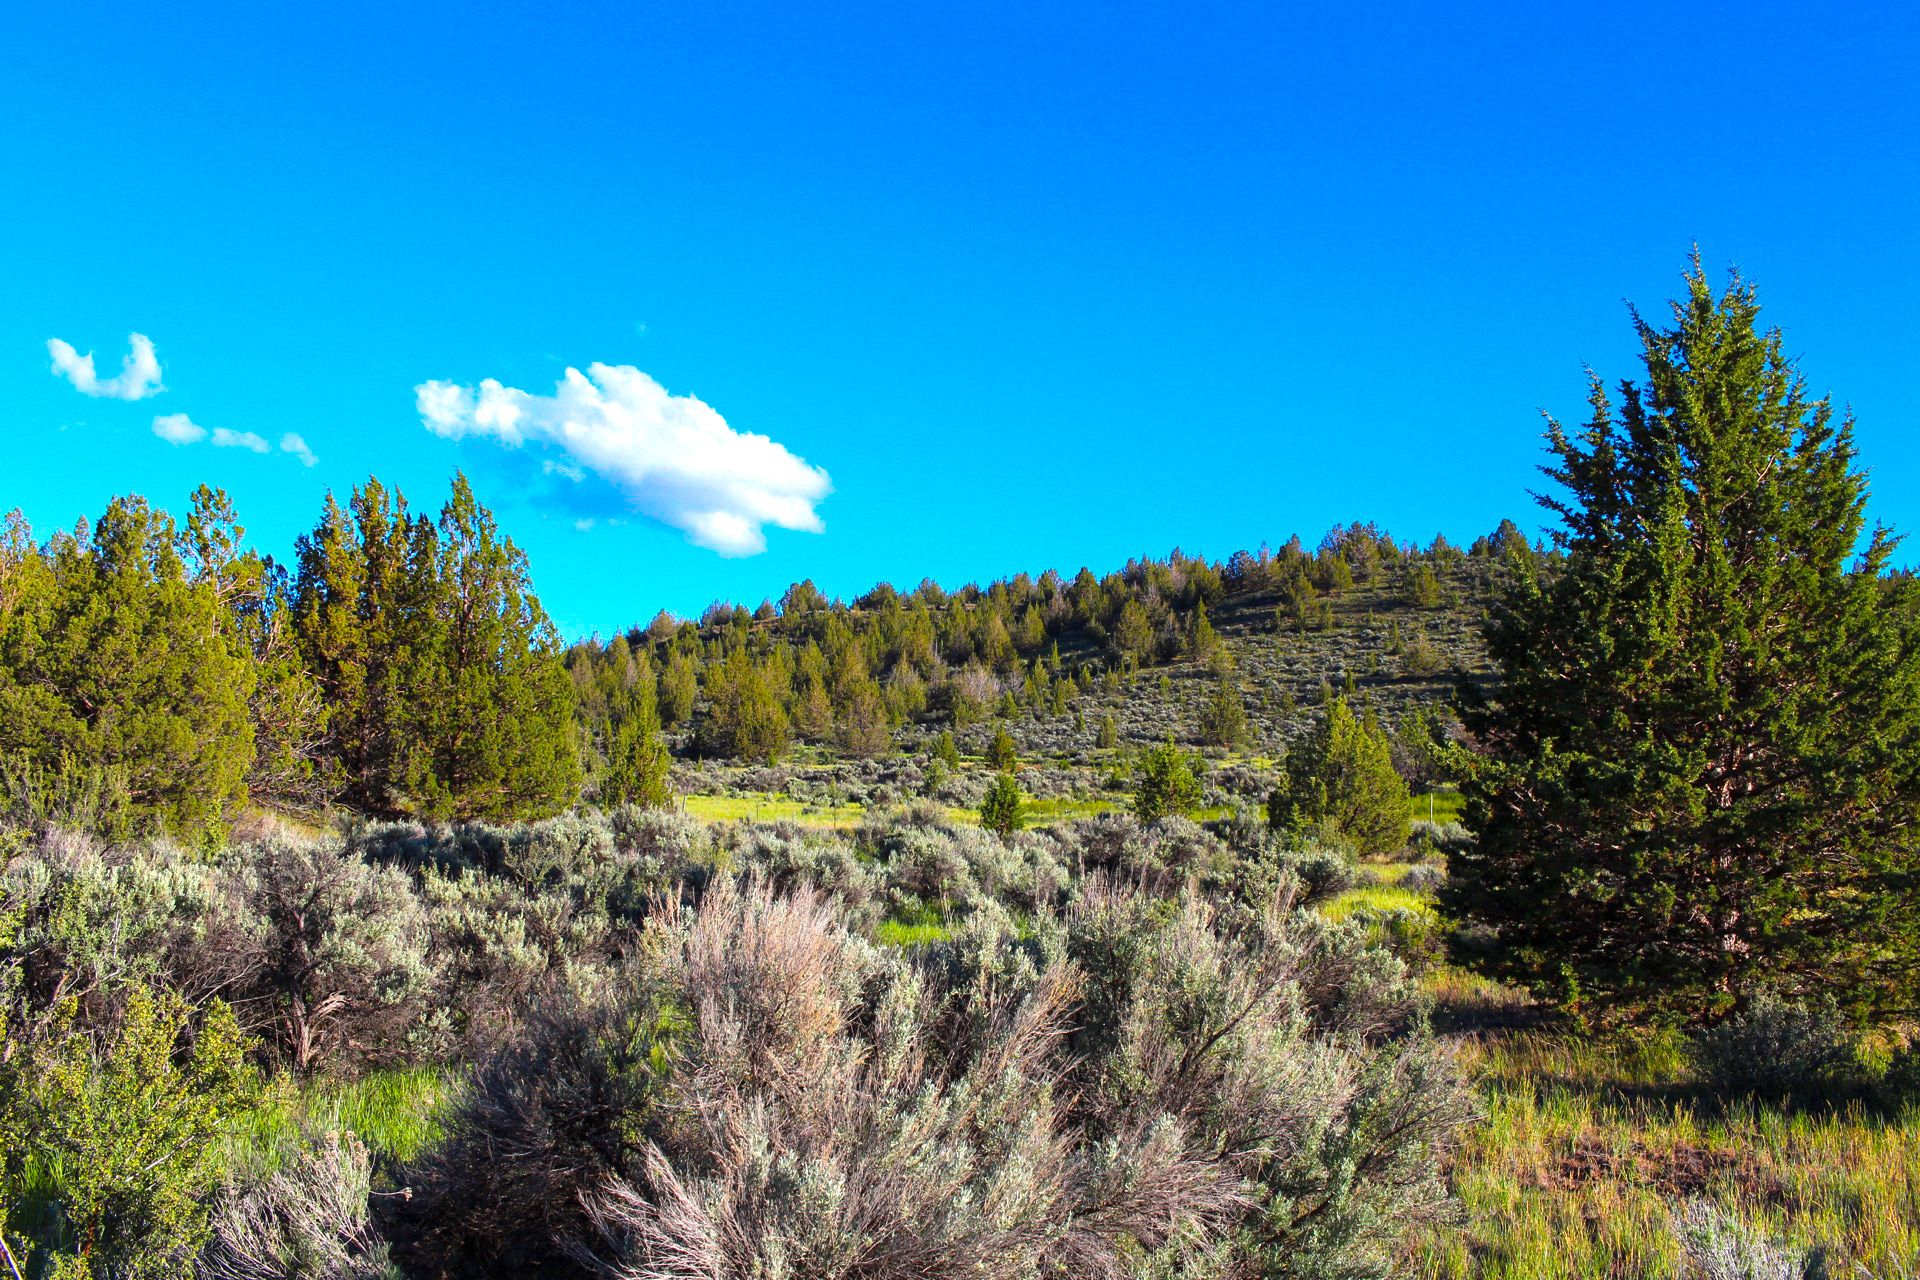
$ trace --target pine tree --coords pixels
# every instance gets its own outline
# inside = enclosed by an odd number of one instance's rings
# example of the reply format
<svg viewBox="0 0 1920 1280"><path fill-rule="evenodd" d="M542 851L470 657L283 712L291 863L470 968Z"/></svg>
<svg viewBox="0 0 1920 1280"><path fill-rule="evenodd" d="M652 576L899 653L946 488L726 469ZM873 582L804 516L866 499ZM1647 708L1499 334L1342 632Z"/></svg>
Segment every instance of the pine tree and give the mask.
<svg viewBox="0 0 1920 1280"><path fill-rule="evenodd" d="M1635 317L1647 378L1621 384L1617 405L1595 378L1590 423L1576 434L1550 424L1551 475L1565 495L1542 500L1560 518L1565 570L1550 576L1517 536L1505 539L1516 579L1488 631L1501 680L1492 702L1472 710L1468 725L1483 747L1467 787L1479 844L1455 857L1446 905L1459 918L1497 930L1499 946L1476 963L1600 1016L1709 1021L1741 1008L1765 987L1790 996L1832 995L1858 1016L1913 1012L1920 925L1911 910L1920 796L1920 652L1912 587L1885 575L1894 540L1883 527L1864 537L1867 478L1856 465L1852 423L1809 394L1777 331L1760 330L1755 292L1736 275L1717 297L1695 262L1668 329Z"/></svg>
<svg viewBox="0 0 1920 1280"><path fill-rule="evenodd" d="M1268 797L1269 823L1278 829L1316 835L1350 844L1362 854L1388 854L1405 846L1410 830L1409 791L1392 766L1390 742L1385 732L1373 719L1356 717L1344 698L1334 698L1327 706L1314 732L1287 752L1283 784Z"/></svg>
<svg viewBox="0 0 1920 1280"><path fill-rule="evenodd" d="M1216 682L1213 690L1201 711L1199 725L1201 740L1209 746L1234 747L1245 738L1247 730L1247 718L1238 684L1229 676L1223 674Z"/></svg>
<svg viewBox="0 0 1920 1280"><path fill-rule="evenodd" d="M979 813L981 825L1005 841L1009 841L1022 823L1023 800L1016 780L1012 774L1003 772L997 776L983 800Z"/></svg>
<svg viewBox="0 0 1920 1280"><path fill-rule="evenodd" d="M791 728L771 671L751 658L744 647L737 647L707 671L705 719L700 727L699 743L706 754L765 762L774 761L787 747Z"/></svg>
<svg viewBox="0 0 1920 1280"><path fill-rule="evenodd" d="M1196 613L1189 644L1190 655L1197 660L1204 661L1211 659L1220 645L1218 634L1208 617L1205 605L1201 604L1196 607Z"/></svg>
<svg viewBox="0 0 1920 1280"><path fill-rule="evenodd" d="M606 769L597 786L598 803L607 807L628 804L644 808L663 808L670 802L673 794L670 780L671 758L661 732L653 683L650 677L624 691L615 712Z"/></svg>
<svg viewBox="0 0 1920 1280"><path fill-rule="evenodd" d="M1184 816L1199 806L1203 797L1201 785L1188 758L1169 741L1148 750L1141 759L1135 774L1134 812L1141 822L1148 823L1170 816Z"/></svg>
<svg viewBox="0 0 1920 1280"><path fill-rule="evenodd" d="M298 544L299 571L293 593L294 625L308 668L318 678L330 704L330 749L352 806L374 813L497 820L543 816L563 809L577 797L581 774L573 723L574 695L555 630L533 594L525 555L498 531L492 514L476 500L464 476L458 476L438 522L410 515L404 496L370 478L343 509L329 497L319 525Z"/></svg>
<svg viewBox="0 0 1920 1280"><path fill-rule="evenodd" d="M987 761L990 766L999 770L1012 770L1017 762L1017 749L1014 740L1004 726L998 726L990 743L987 755Z"/></svg>
<svg viewBox="0 0 1920 1280"><path fill-rule="evenodd" d="M960 752L950 730L942 730L936 739L932 751L932 757L950 770L958 770L961 762Z"/></svg>

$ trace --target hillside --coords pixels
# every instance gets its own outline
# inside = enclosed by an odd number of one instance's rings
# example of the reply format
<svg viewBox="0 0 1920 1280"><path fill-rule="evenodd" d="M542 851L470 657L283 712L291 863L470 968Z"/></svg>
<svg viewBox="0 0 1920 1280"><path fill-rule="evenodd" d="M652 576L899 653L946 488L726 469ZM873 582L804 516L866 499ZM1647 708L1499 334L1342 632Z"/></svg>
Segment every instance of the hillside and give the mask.
<svg viewBox="0 0 1920 1280"><path fill-rule="evenodd" d="M929 753L949 734L961 755L979 760L1002 732L1010 738L1032 794L1090 805L1120 784L1130 754L1169 741L1214 761L1215 804L1229 806L1263 797L1271 768L1335 693L1391 730L1456 699L1461 684L1489 673L1480 627L1510 554L1535 555L1509 523L1465 552L1445 544L1401 545L1373 526L1356 524L1332 530L1310 554L1296 538L1278 552L1241 552L1219 563L1181 554L1137 560L1107 577L1024 574L947 593L929 582L904 595L885 583L851 602L828 601L808 582L789 588L777 606L714 605L696 624L662 616L609 642L577 644L568 653L587 750L588 795L623 780L618 746L630 723L660 727L673 756L673 789L683 795L736 797L750 814L798 797L816 817L838 805L926 796L963 808L979 803L984 770L926 770Z"/></svg>

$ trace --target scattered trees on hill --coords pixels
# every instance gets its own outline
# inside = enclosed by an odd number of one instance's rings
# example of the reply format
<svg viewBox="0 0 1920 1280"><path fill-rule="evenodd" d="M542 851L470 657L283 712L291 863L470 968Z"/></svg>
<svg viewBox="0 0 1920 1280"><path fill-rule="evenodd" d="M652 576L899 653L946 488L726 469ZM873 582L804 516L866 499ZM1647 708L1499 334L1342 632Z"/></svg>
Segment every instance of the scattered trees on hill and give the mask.
<svg viewBox="0 0 1920 1280"><path fill-rule="evenodd" d="M789 738L859 757L883 754L906 724L962 728L1000 718L1065 716L1098 677L1117 692L1119 674L1179 660L1203 660L1219 680L1231 673L1232 657L1212 621L1226 603L1257 593L1276 593L1299 605L1301 626L1332 627L1332 600L1360 583L1403 583L1418 601L1439 590L1443 570L1458 576L1469 557L1438 539L1430 549L1396 541L1373 525L1355 523L1334 529L1310 552L1295 538L1277 551L1239 552L1221 564L1175 550L1164 560L1136 559L1114 574L1025 574L949 593L930 581L906 593L882 583L850 603L828 598L809 580L754 610L717 602L696 621L678 622L664 614L609 641L581 641L567 653L577 688L590 689L642 651L651 659L661 725L699 754L745 760L764 759L767 744L751 735L736 741L731 725L743 662L786 718ZM583 700L580 711L591 773L602 767L620 717L604 698ZM1238 715L1220 696L1206 726L1209 742L1236 742ZM1492 577L1498 553L1494 539L1481 538L1478 575ZM1438 667L1437 650L1423 643L1421 650Z"/></svg>
<svg viewBox="0 0 1920 1280"><path fill-rule="evenodd" d="M1588 425L1576 433L1551 425L1552 475L1564 494L1543 500L1562 521L1565 569L1548 575L1528 565L1494 619L1489 641L1502 681L1467 720L1485 752L1472 763L1469 816L1481 839L1455 856L1445 902L1463 920L1492 929L1498 944L1472 954L1475 964L1584 1011L1665 1020L1716 1019L1750 1004L1762 990L1837 1000L1857 1017L1913 1012L1920 933L1910 894L1920 863L1920 633L1911 583L1885 574L1894 539L1878 527L1862 540L1867 479L1856 463L1851 423L1809 394L1777 331L1760 330L1754 290L1737 276L1717 295L1695 264L1667 329L1638 318L1646 380L1621 383L1617 401L1595 379Z"/></svg>

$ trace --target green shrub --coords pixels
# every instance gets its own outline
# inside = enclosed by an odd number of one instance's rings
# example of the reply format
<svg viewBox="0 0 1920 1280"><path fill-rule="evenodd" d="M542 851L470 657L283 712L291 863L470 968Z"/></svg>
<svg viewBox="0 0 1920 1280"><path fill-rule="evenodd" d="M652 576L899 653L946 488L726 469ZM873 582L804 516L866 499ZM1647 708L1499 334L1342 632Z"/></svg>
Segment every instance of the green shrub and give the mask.
<svg viewBox="0 0 1920 1280"><path fill-rule="evenodd" d="M1694 1036L1693 1055L1700 1077L1720 1095L1808 1099L1849 1083L1857 1068L1853 1030L1831 1001L1789 999L1772 992L1762 992L1742 1011Z"/></svg>
<svg viewBox="0 0 1920 1280"><path fill-rule="evenodd" d="M51 1267L54 1274L105 1280L169 1280L184 1273L207 1235L206 1197L220 1175L221 1136L232 1115L255 1097L259 1080L246 1061L247 1045L226 1005L215 1001L194 1022L186 1002L170 992L137 987L128 992L117 1031L96 1052L87 1029L71 1021L77 1006L67 1002L47 1031L0 1068L0 1206L23 1206L31 1257L27 1270Z"/></svg>

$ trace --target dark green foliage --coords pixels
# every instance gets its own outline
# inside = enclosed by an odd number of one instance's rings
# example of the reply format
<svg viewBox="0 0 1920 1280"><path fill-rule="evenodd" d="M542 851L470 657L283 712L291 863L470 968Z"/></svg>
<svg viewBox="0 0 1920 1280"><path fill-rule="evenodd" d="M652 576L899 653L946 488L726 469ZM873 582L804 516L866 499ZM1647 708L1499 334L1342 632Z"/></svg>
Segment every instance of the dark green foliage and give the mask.
<svg viewBox="0 0 1920 1280"><path fill-rule="evenodd" d="M932 750L932 757L951 770L959 769L961 762L960 753L951 731L943 729L937 737Z"/></svg>
<svg viewBox="0 0 1920 1280"><path fill-rule="evenodd" d="M603 806L633 805L643 808L664 808L673 797L670 779L671 758L663 737L656 707L654 684L649 675L640 678L617 699L606 765L596 785L596 797Z"/></svg>
<svg viewBox="0 0 1920 1280"><path fill-rule="evenodd" d="M752 660L744 647L735 649L707 675L705 712L700 731L701 748L705 753L761 762L771 762L787 749L791 727L776 686L777 675L766 665Z"/></svg>
<svg viewBox="0 0 1920 1280"><path fill-rule="evenodd" d="M1201 711L1199 730L1201 740L1207 745L1226 748L1240 744L1247 736L1248 720L1238 684L1230 675L1222 674L1215 682L1213 690Z"/></svg>
<svg viewBox="0 0 1920 1280"><path fill-rule="evenodd" d="M351 805L379 815L415 812L439 818L527 817L556 812L574 800L582 777L573 735L573 700L556 633L532 593L525 557L510 540L501 540L490 512L478 504L462 475L437 522L410 514L404 497L370 479L343 510L330 497L320 525L299 541L294 624L305 661L324 689L331 712L329 753Z"/></svg>
<svg viewBox="0 0 1920 1280"><path fill-rule="evenodd" d="M1405 846L1410 830L1409 795L1405 782L1393 768L1387 734L1373 719L1356 717L1343 697L1329 701L1315 731L1287 754L1283 783L1268 800L1268 820L1276 829L1308 833L1349 845L1362 854L1389 854Z"/></svg>
<svg viewBox="0 0 1920 1280"><path fill-rule="evenodd" d="M1143 753L1135 772L1134 813L1141 822L1148 823L1170 816L1185 816L1200 805L1202 797L1202 787L1188 758L1168 741Z"/></svg>
<svg viewBox="0 0 1920 1280"><path fill-rule="evenodd" d="M1776 332L1761 331L1754 291L1737 277L1717 296L1696 266L1666 330L1638 320L1647 381L1621 384L1617 406L1595 380L1590 424L1576 435L1552 425L1553 477L1566 496L1543 501L1562 520L1565 570L1547 573L1516 547L1517 582L1492 622L1488 643L1504 678L1494 699L1468 717L1483 750L1469 782L1469 820L1481 839L1455 856L1444 903L1456 917L1497 929L1500 943L1476 963L1571 1006L1661 1020L1718 1020L1770 987L1787 999L1832 995L1855 1017L1912 1013L1920 924L1911 909L1920 782L1920 659L1911 586L1884 576L1893 541L1882 528L1862 539L1867 480L1856 464L1851 425L1809 394Z"/></svg>
<svg viewBox="0 0 1920 1280"><path fill-rule="evenodd" d="M979 812L981 825L1006 841L1021 827L1023 803L1018 783L1011 773L1001 773L995 780L982 803Z"/></svg>

